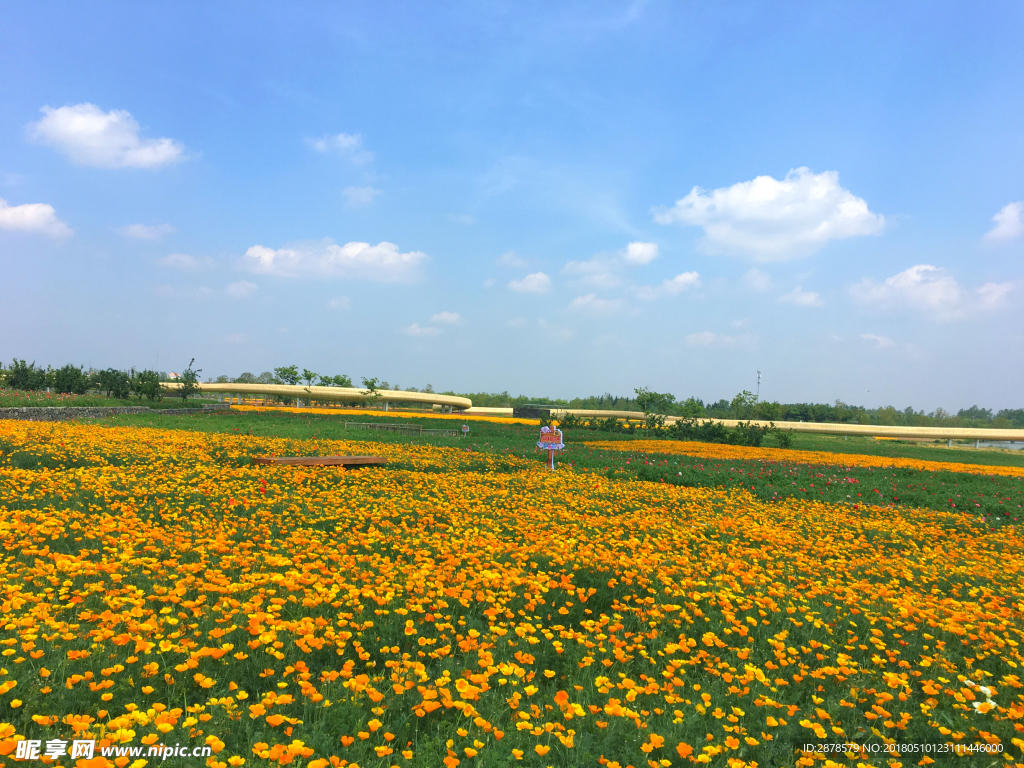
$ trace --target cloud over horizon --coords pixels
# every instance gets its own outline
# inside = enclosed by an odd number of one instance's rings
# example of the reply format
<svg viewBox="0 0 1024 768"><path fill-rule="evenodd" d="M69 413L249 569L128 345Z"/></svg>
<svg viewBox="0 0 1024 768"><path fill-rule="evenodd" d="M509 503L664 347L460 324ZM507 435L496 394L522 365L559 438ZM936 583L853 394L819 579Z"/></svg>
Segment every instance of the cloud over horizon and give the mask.
<svg viewBox="0 0 1024 768"><path fill-rule="evenodd" d="M964 318L982 312L1000 309L1005 303L1005 298L1012 289L1011 283L987 283L975 289L963 288L946 270L930 265L920 263L888 278L881 285L868 278L850 287L851 294L860 303L885 309L898 309L907 308L921 312L933 319L945 321Z"/></svg>
<svg viewBox="0 0 1024 768"><path fill-rule="evenodd" d="M983 240L991 243L1004 241L1015 238L1024 233L1024 202L1013 202L1005 206L992 217L995 226L984 236Z"/></svg>
<svg viewBox="0 0 1024 768"><path fill-rule="evenodd" d="M832 240L876 234L884 227L885 217L870 211L866 202L840 186L837 171L814 174L806 166L791 170L782 181L767 175L708 192L696 186L672 207L654 209L654 221L665 225L675 223L701 227L705 230L700 247L709 253L747 256L761 262L785 261L807 256L819 250Z"/></svg>
<svg viewBox="0 0 1024 768"><path fill-rule="evenodd" d="M428 255L420 251L400 252L397 245L386 241L374 246L364 242L351 242L339 246L331 237L316 241L302 241L277 250L259 245L250 246L243 258L243 265L251 272L289 278L354 278L386 283L399 283L412 282L419 277L421 268L428 259Z"/></svg>

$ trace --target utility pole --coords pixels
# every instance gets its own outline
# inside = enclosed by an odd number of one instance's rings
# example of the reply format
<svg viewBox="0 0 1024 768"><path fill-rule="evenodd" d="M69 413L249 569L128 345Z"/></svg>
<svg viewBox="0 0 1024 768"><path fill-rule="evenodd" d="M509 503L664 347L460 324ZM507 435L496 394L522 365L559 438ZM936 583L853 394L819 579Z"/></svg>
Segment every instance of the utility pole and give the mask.
<svg viewBox="0 0 1024 768"><path fill-rule="evenodd" d="M759 402L759 388L761 377L761 373L759 369L757 372L757 389L756 398Z"/></svg>

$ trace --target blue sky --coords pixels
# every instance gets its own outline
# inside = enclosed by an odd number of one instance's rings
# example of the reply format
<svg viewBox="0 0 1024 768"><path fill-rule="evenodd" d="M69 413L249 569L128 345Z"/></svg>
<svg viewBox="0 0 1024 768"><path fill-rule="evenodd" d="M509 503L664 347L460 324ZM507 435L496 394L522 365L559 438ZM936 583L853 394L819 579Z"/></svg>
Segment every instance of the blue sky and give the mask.
<svg viewBox="0 0 1024 768"><path fill-rule="evenodd" d="M758 369L765 399L925 407L1021 407L1020 373L1024 368L1024 56L1023 3L523 3L81 4L5 3L0 48L0 355L44 362L180 370L193 356L206 375L256 373L291 362L323 373L381 377L394 385L568 396L649 388L713 401L755 387Z"/></svg>

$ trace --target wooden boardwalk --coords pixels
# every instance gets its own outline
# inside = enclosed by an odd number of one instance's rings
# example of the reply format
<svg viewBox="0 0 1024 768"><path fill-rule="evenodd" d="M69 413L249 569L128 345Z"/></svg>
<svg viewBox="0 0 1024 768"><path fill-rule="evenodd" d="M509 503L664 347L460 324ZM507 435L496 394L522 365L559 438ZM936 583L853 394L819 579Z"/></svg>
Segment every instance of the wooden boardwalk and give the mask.
<svg viewBox="0 0 1024 768"><path fill-rule="evenodd" d="M255 464L272 465L311 466L353 466L382 465L387 463L387 458L376 456L310 456L306 457L300 456L293 457L258 457L253 459Z"/></svg>

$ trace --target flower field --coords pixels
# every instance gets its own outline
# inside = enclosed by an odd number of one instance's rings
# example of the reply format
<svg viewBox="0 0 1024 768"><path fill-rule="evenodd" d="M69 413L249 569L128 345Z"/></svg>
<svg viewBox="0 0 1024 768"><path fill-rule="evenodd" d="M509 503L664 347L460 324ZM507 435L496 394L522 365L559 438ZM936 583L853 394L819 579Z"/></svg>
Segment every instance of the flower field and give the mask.
<svg viewBox="0 0 1024 768"><path fill-rule="evenodd" d="M589 447L619 451L692 456L701 458L727 460L758 460L804 464L834 465L848 467L893 467L929 471L955 472L1013 477L1024 477L1024 467L986 465L929 461L911 458L887 457L845 453L841 454L765 447L752 447L709 443L668 440L621 440L617 441L591 441L586 443Z"/></svg>
<svg viewBox="0 0 1024 768"><path fill-rule="evenodd" d="M782 766L799 765L1024 764L1022 541L1014 526L992 530L973 518L940 511L836 504L794 497L770 503L741 488L698 488L619 480L569 468L547 473L537 458L384 441L371 447L390 464L361 470L252 466L257 455L367 453L368 443L57 423L0 422L0 611L0 762L12 762L18 739L94 738L108 744L207 744L210 767L292 764L304 768L402 766ZM898 758L802 752L803 743L952 743L961 751ZM145 759L95 757L78 768L141 768Z"/></svg>

